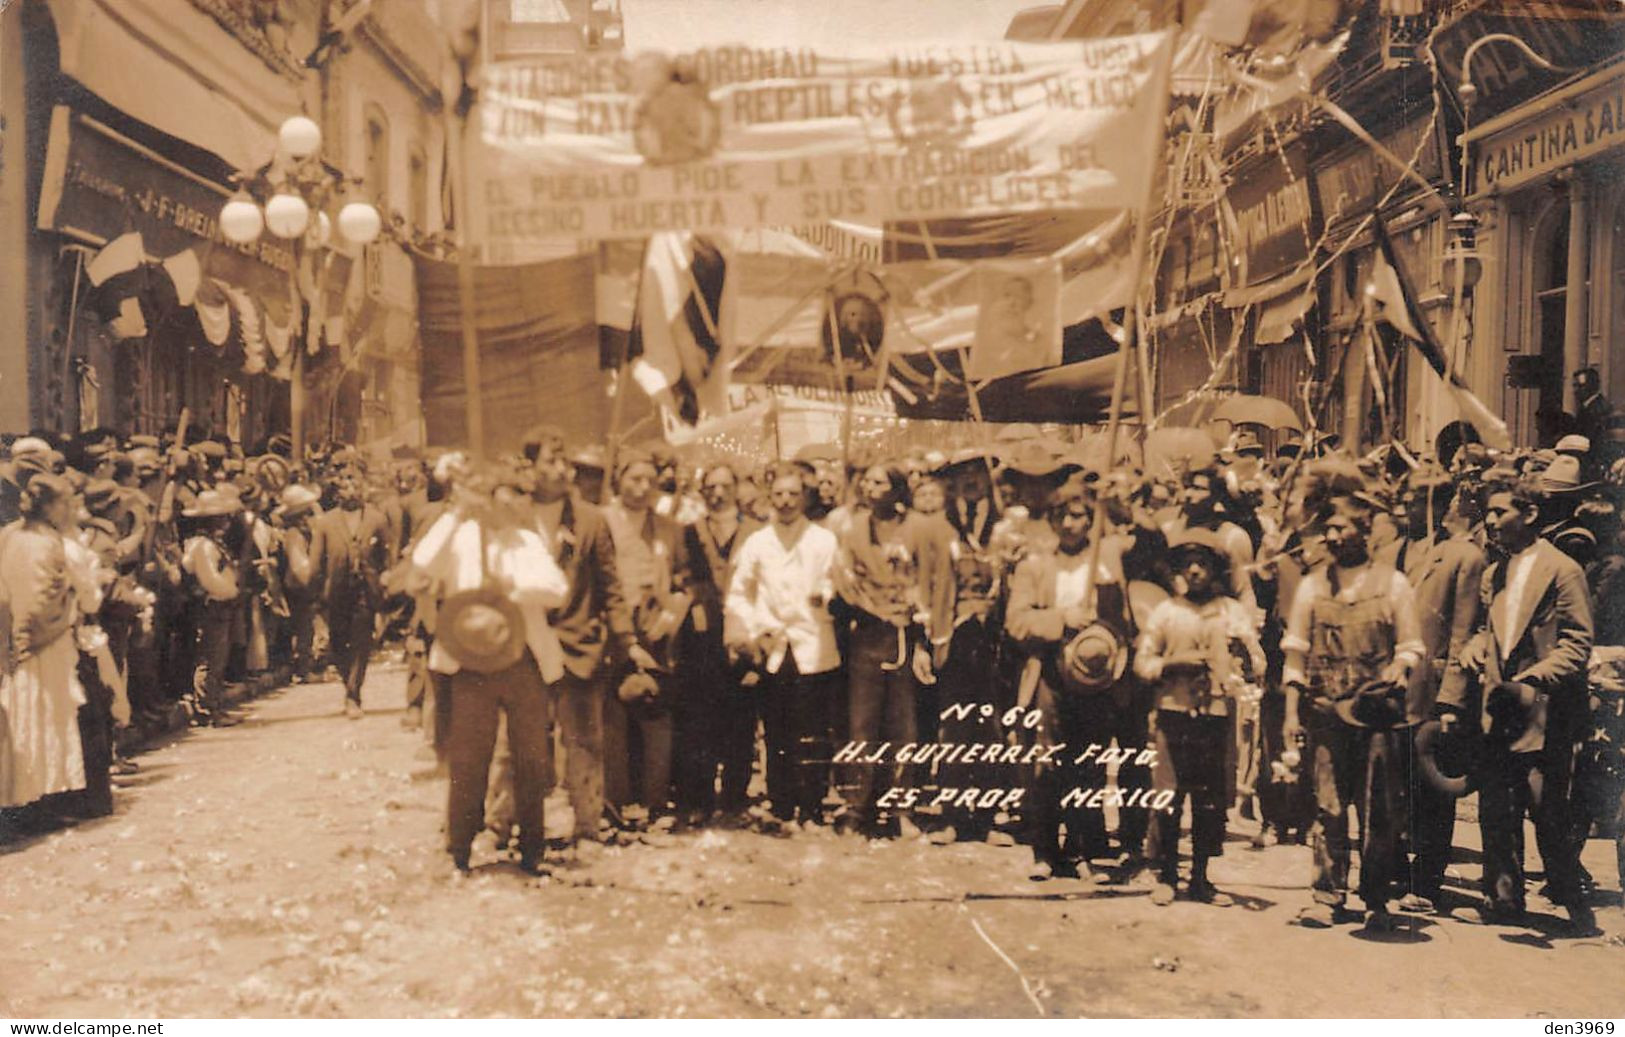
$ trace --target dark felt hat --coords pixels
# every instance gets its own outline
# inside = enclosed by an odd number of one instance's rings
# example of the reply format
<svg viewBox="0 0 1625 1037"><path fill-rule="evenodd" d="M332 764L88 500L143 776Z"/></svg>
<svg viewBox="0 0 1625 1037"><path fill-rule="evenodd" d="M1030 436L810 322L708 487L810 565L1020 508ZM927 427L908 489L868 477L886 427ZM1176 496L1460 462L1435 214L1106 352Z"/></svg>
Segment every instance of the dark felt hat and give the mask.
<svg viewBox="0 0 1625 1037"><path fill-rule="evenodd" d="M437 640L465 670L486 674L499 672L517 664L526 649L524 618L517 606L504 595L492 588L480 588L450 595L441 607L436 632Z"/></svg>

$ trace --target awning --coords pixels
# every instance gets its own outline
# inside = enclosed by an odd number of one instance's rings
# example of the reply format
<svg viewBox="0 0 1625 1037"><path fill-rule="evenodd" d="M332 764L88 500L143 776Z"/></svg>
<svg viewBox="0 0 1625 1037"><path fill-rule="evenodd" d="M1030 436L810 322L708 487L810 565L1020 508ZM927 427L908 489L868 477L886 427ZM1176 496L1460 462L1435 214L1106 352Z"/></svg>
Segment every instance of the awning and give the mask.
<svg viewBox="0 0 1625 1037"><path fill-rule="evenodd" d="M301 110L298 81L279 74L250 54L215 21L192 4L165 0L50 0L49 6L58 31L61 71L113 106L163 132L211 152L238 169L254 169L271 159L280 121Z"/></svg>
<svg viewBox="0 0 1625 1037"><path fill-rule="evenodd" d="M1268 345L1287 341L1314 301L1315 293L1312 285L1288 292L1265 303L1260 310L1254 337L1255 344Z"/></svg>

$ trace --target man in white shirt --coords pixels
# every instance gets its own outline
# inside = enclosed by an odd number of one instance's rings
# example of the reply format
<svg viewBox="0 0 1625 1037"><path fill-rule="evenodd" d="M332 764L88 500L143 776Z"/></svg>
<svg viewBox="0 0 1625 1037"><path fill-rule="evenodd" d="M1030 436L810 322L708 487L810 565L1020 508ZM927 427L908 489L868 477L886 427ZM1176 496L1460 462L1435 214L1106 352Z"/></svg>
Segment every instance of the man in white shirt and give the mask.
<svg viewBox="0 0 1625 1037"><path fill-rule="evenodd" d="M835 535L805 518L805 478L798 468L788 467L773 481L770 494L775 519L771 525L750 535L739 549L726 601L730 632L737 642L730 647L751 658L763 674L763 719L767 750L767 785L774 815L783 824L820 822L830 756L830 710L838 681L840 660L829 604L837 542Z"/></svg>

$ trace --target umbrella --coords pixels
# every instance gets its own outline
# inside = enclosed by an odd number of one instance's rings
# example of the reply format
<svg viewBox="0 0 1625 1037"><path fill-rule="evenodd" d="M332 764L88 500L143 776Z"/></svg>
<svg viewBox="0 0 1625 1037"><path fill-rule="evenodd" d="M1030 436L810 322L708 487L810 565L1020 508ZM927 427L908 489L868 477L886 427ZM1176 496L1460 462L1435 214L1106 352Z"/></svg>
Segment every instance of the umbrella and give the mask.
<svg viewBox="0 0 1625 1037"><path fill-rule="evenodd" d="M1233 425L1258 424L1273 429L1287 428L1302 431L1301 421L1290 405L1274 397L1244 394L1231 397L1219 405L1210 416L1209 420L1225 420Z"/></svg>
<svg viewBox="0 0 1625 1037"><path fill-rule="evenodd" d="M1211 435L1204 430L1184 427L1161 427L1150 431L1145 441L1146 467L1154 470L1160 465L1166 465L1171 471L1193 468L1212 460L1216 451L1216 446Z"/></svg>

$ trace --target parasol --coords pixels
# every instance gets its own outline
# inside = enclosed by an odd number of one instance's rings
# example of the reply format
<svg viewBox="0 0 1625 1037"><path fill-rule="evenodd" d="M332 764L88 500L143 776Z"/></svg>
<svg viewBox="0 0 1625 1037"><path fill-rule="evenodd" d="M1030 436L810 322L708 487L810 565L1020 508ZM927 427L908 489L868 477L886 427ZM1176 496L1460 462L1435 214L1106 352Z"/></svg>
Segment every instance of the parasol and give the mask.
<svg viewBox="0 0 1625 1037"><path fill-rule="evenodd" d="M1244 394L1231 397L1219 405L1210 416L1210 420L1224 420L1234 425L1255 424L1274 429L1286 428L1302 431L1302 424L1292 407L1283 401L1274 397Z"/></svg>

